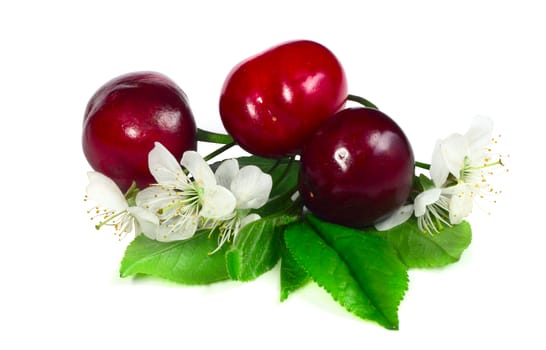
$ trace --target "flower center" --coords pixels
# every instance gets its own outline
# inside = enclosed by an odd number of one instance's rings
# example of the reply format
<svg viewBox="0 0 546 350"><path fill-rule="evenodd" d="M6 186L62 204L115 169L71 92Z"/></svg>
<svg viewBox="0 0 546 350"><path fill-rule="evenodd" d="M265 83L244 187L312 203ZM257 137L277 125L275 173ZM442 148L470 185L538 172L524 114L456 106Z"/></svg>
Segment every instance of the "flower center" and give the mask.
<svg viewBox="0 0 546 350"><path fill-rule="evenodd" d="M113 210L106 209L96 206L87 211L88 214L91 215L91 221L98 220L100 221L94 226L98 230L105 226L109 226L114 228L115 232L114 233L120 240L124 238L127 234L131 232L133 228L133 218L129 212L125 210L117 212ZM84 200L87 201L87 196Z"/></svg>
<svg viewBox="0 0 546 350"><path fill-rule="evenodd" d="M196 222L203 203L204 190L197 182L193 182L184 187L183 189L177 188L161 187L165 192L165 194L159 197L171 198L168 204L158 209L156 212L161 221L161 224L168 228L168 232L172 234L180 230L184 230L188 226L196 226L191 223Z"/></svg>
<svg viewBox="0 0 546 350"><path fill-rule="evenodd" d="M444 225L451 228L451 224L449 222L449 199L445 194L441 194L438 200L431 204L426 206L426 209L424 215L418 217L417 220L419 230L423 233L433 235L431 234L439 233L444 227Z"/></svg>
<svg viewBox="0 0 546 350"><path fill-rule="evenodd" d="M216 249L209 254L213 254L219 250L220 250L223 245L230 242L234 239L241 228L242 219L246 217L250 211L249 209L236 209L232 216L218 223L217 222L213 225L213 229L218 227L219 231L218 240L218 245Z"/></svg>
<svg viewBox="0 0 546 350"><path fill-rule="evenodd" d="M484 150L483 155L476 157L465 157L457 184L461 190L457 194L460 198L467 197L472 200L476 198L484 199L501 194L501 191L492 187L489 180L493 176L502 173L508 172L503 161L503 156L494 152L490 146ZM492 139L492 144L497 144L497 139ZM496 203L495 198L489 202ZM484 210L489 214L490 210Z"/></svg>

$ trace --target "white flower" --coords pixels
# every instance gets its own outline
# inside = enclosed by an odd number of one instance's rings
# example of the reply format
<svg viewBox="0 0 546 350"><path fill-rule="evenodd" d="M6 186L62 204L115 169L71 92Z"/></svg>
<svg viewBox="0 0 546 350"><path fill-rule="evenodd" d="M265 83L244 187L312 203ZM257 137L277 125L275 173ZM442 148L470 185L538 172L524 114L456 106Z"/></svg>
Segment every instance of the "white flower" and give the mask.
<svg viewBox="0 0 546 350"><path fill-rule="evenodd" d="M447 223L449 202L449 196L441 186L445 180L440 180L436 177L432 177L432 184L427 183L423 192L419 193L414 199L414 203L403 206L381 222L375 224L375 228L380 231L385 231L397 226L405 222L414 214L417 219L419 230L427 234L438 233L444 224L450 226L449 221Z"/></svg>
<svg viewBox="0 0 546 350"><path fill-rule="evenodd" d="M202 220L214 222L228 216L235 208L236 200L232 193L224 187L217 184L214 174L202 157L196 151L186 151L179 165L174 156L163 146L158 142L149 154L149 168L157 183L139 192L136 198L137 205L155 212L160 220L160 225L155 238L160 241L168 241L188 239L193 236ZM180 164L191 173L192 179L184 172Z"/></svg>
<svg viewBox="0 0 546 350"><path fill-rule="evenodd" d="M453 134L442 140L438 141L434 150L430 170L431 176L435 183L445 187L444 193L450 194L449 213L449 219L452 224L458 224L471 213L475 198L482 197L486 194L495 192L487 181L487 176L493 174L492 168L503 166L500 156L492 154L489 146L492 141L493 122L490 118L482 116L476 116L465 135ZM455 183L450 182L450 173Z"/></svg>
<svg viewBox="0 0 546 350"><path fill-rule="evenodd" d="M421 232L431 234L440 232L444 224L447 226L451 226L448 220L448 216L449 196L445 196L443 189L436 187L424 191L417 196L414 201L414 212L417 219L418 227Z"/></svg>
<svg viewBox="0 0 546 350"><path fill-rule="evenodd" d="M260 215L253 213L248 213L253 209L257 209L261 207L268 201L272 186L272 179L270 175L262 172L258 167L251 165L239 169L239 165L237 159L230 159L223 162L217 169L215 174L218 184L230 190L236 198L236 206L234 211L227 217L223 221L219 226L220 232L218 239L219 244L217 248L213 253L220 249L224 243L234 239L240 229L249 223L260 219Z"/></svg>
<svg viewBox="0 0 546 350"><path fill-rule="evenodd" d="M88 212L96 215L91 219L100 218L101 220L95 227L99 229L104 226L113 226L120 239L124 237L134 229L136 234L155 235L159 221L157 217L152 213L142 208L134 206L130 206L118 186L108 177L98 172L87 172L89 183L86 189L86 200L92 200L98 204Z"/></svg>
<svg viewBox="0 0 546 350"><path fill-rule="evenodd" d="M488 145L492 142L493 121L488 117L478 116L473 121L469 129L465 135L453 134L443 140L437 141L432 157L430 168L432 184L416 197L413 205L409 204L401 208L385 220L375 225L376 229L383 231L394 227L406 221L414 212L420 230L426 233L438 233L444 225L451 226L459 223L471 213L475 197L482 197L486 194L496 193L487 182L486 177L493 174L492 167L503 166L500 156L493 155Z"/></svg>
<svg viewBox="0 0 546 350"><path fill-rule="evenodd" d="M405 222L414 214L417 219L418 229L424 233L438 233L444 225L451 226L448 221L448 214L449 196L443 193L443 189L434 187L426 190L417 195L413 204L409 204L401 207L384 220L376 224L375 227L378 231L385 231L397 226Z"/></svg>

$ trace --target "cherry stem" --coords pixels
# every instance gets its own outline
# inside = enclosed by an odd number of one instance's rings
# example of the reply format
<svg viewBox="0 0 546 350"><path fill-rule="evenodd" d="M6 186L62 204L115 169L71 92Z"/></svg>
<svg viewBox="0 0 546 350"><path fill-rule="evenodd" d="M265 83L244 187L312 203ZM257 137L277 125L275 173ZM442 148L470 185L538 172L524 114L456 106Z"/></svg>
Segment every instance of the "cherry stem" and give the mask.
<svg viewBox="0 0 546 350"><path fill-rule="evenodd" d="M416 161L415 164L415 166L426 170L430 170L430 164L425 163Z"/></svg>
<svg viewBox="0 0 546 350"><path fill-rule="evenodd" d="M347 96L347 100L351 101L356 102L366 107L377 109L379 108L374 104L368 100L362 97L355 95L350 94Z"/></svg>
<svg viewBox="0 0 546 350"><path fill-rule="evenodd" d="M203 158L205 161L209 161L210 160L229 149L237 144L234 142L230 142L232 143L225 144L221 147L212 152Z"/></svg>
<svg viewBox="0 0 546 350"><path fill-rule="evenodd" d="M198 128L197 131L197 137L198 141L213 143L222 144L230 144L234 142L233 138L230 136L226 134L217 133L208 131Z"/></svg>
<svg viewBox="0 0 546 350"><path fill-rule="evenodd" d="M281 163L283 159L284 158L279 158L281 159L277 159L275 163L271 166L267 172L269 174L271 174Z"/></svg>
<svg viewBox="0 0 546 350"><path fill-rule="evenodd" d="M281 183L286 179L289 172L294 163L294 159L295 160L293 156L289 156L291 157L288 157L288 162L283 172L279 178L278 183L277 181L277 186Z"/></svg>
<svg viewBox="0 0 546 350"><path fill-rule="evenodd" d="M136 196L140 190L137 186L135 181L133 181L130 187L126 192L124 196L129 204L129 206L136 206Z"/></svg>

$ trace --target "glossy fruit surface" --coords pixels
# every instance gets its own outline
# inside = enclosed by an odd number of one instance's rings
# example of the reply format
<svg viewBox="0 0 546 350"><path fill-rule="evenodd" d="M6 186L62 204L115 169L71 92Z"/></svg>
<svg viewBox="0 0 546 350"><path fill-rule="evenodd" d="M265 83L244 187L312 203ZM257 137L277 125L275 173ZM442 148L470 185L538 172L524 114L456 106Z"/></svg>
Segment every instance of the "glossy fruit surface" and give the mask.
<svg viewBox="0 0 546 350"><path fill-rule="evenodd" d="M387 216L406 202L411 190L414 171L414 160L412 148L406 136L397 124L385 114L377 110L369 108L350 108L341 111L325 122L304 148L301 157L301 168L299 182L299 190L306 207L317 216L325 220L352 227L363 227L374 224Z"/></svg>
<svg viewBox="0 0 546 350"><path fill-rule="evenodd" d="M134 180L140 189L155 181L148 170L148 154L156 141L162 143L177 159L181 159L184 150L196 150L196 125L185 94L174 82L164 75L154 72L136 72L120 76L106 83L92 96L85 110L82 141L84 154L92 168L110 177L125 191Z"/></svg>
<svg viewBox="0 0 546 350"><path fill-rule="evenodd" d="M220 113L224 126L240 146L251 153L266 157L278 157L299 153L303 145L322 123L342 107L347 97L347 83L344 71L339 61L326 47L311 41L292 41L269 49L238 64L229 74L222 89L220 100Z"/></svg>

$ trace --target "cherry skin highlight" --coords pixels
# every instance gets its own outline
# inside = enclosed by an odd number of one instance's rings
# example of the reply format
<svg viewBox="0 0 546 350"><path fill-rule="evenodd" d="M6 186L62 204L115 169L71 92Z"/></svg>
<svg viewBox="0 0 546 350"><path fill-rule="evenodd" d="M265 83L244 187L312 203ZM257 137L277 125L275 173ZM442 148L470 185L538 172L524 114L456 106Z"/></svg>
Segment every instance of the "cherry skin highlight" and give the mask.
<svg viewBox="0 0 546 350"><path fill-rule="evenodd" d="M85 156L93 169L106 175L116 182L122 191L127 190L134 180L140 189L155 182L148 169L148 153L154 146L154 142L161 142L177 159L181 159L184 151L197 148L196 125L185 94L170 78L155 72L134 72L117 77L106 83L90 98L84 115L82 145Z"/></svg>
<svg viewBox="0 0 546 350"><path fill-rule="evenodd" d="M219 105L221 119L226 130L243 149L256 155L275 158L299 153L307 140L318 128L320 124L344 106L347 96L347 81L343 68L331 51L316 42L301 40L281 44L245 60L234 67L225 80L221 93Z"/></svg>
<svg viewBox="0 0 546 350"><path fill-rule="evenodd" d="M399 126L389 117L376 109L366 108L348 108L337 113L325 122L304 148L301 157L301 167L299 179L299 191L305 206L318 217L324 220L347 226L359 228L366 227L384 219L406 202L410 194L414 173L414 160L412 148L407 138Z"/></svg>

